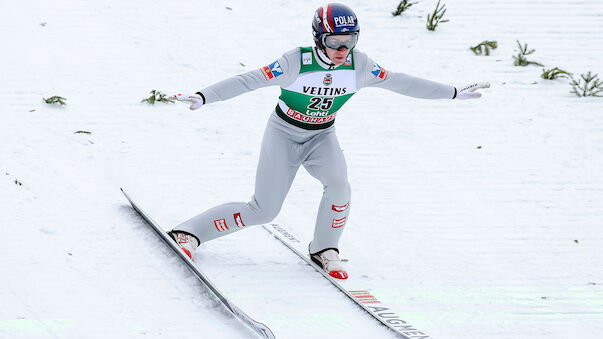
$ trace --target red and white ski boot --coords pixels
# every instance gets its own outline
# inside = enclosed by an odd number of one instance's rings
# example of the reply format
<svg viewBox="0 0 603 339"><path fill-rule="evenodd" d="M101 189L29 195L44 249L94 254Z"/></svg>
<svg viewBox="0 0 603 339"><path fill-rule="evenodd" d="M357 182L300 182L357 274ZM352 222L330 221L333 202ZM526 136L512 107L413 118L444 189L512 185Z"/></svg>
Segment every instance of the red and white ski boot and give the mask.
<svg viewBox="0 0 603 339"><path fill-rule="evenodd" d="M168 233L187 255L192 259L192 255L199 245L199 242L197 238L191 234L183 232L175 231L170 231Z"/></svg>
<svg viewBox="0 0 603 339"><path fill-rule="evenodd" d="M311 260L321 267L331 276L337 279L347 279L348 275L342 265L340 260L338 250L331 248L311 255Z"/></svg>

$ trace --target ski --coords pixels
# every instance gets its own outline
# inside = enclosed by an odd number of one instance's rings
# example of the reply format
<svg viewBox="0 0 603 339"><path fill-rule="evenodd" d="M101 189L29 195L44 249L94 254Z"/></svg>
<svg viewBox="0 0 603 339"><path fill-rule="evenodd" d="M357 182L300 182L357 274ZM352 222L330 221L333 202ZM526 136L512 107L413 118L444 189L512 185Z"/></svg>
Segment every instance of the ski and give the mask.
<svg viewBox="0 0 603 339"><path fill-rule="evenodd" d="M418 330L392 311L390 308L384 305L366 289L360 288L346 289L325 271L310 259L309 255L301 254L306 251L303 244L293 235L282 227L277 224L262 225L266 230L298 256L320 273L335 286L348 297L380 323L396 333L399 337L407 339L422 339L433 338L423 332Z"/></svg>
<svg viewBox="0 0 603 339"><path fill-rule="evenodd" d="M264 338L274 339L275 337L272 331L264 324L254 320L225 297L200 269L199 270L193 262L167 233L144 212L121 187L122 192L132 207L159 236L182 260L201 282L218 298L227 309L250 328Z"/></svg>

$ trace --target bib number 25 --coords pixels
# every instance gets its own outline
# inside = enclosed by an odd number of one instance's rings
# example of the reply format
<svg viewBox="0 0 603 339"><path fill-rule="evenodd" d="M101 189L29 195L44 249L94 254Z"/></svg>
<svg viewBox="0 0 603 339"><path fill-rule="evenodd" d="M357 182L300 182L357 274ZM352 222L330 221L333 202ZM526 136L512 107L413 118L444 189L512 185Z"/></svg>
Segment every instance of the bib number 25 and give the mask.
<svg viewBox="0 0 603 339"><path fill-rule="evenodd" d="M308 109L315 110L329 110L333 104L333 97L312 97L311 100L310 98L311 102L308 106Z"/></svg>

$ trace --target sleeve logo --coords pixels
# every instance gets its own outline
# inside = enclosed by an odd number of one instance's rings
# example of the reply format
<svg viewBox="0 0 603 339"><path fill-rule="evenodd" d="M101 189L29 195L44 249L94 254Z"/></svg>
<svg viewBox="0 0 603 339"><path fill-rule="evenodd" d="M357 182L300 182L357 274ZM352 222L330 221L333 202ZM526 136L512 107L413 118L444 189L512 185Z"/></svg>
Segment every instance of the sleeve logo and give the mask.
<svg viewBox="0 0 603 339"><path fill-rule="evenodd" d="M373 69L371 73L376 77L377 77L384 80L387 78L388 73L386 69L384 68L383 68L376 63L373 65Z"/></svg>
<svg viewBox="0 0 603 339"><path fill-rule="evenodd" d="M282 68L281 67L278 61L275 61L275 62L267 66L262 67L261 70L266 80L270 80L283 74Z"/></svg>

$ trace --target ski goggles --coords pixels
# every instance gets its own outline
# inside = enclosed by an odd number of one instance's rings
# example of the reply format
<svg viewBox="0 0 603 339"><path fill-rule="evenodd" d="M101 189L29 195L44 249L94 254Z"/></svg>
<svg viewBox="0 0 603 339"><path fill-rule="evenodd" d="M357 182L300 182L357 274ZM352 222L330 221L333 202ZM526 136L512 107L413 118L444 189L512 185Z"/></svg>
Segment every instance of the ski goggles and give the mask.
<svg viewBox="0 0 603 339"><path fill-rule="evenodd" d="M331 49L337 50L342 47L344 47L349 50L355 47L358 40L358 32L352 32L354 33L336 34L327 34L323 35L322 40L323 45Z"/></svg>

